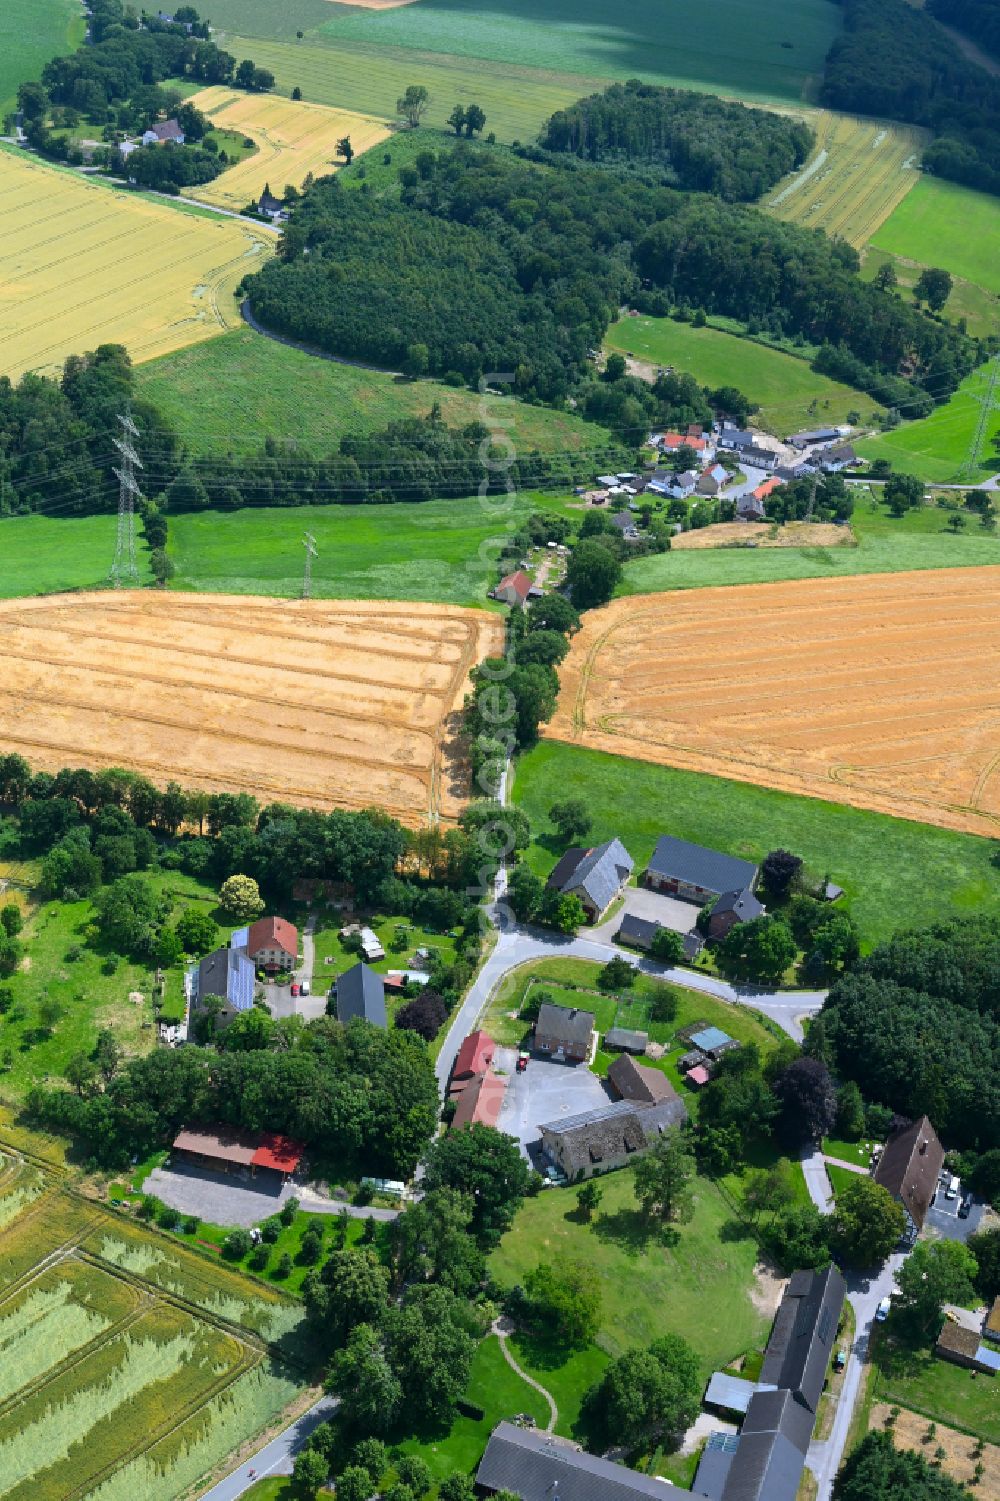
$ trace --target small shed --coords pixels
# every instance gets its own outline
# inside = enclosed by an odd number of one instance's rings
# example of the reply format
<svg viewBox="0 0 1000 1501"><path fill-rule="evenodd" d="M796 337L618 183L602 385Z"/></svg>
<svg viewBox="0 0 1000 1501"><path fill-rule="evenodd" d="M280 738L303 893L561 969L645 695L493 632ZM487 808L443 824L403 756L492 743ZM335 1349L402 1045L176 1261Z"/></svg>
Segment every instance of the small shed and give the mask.
<svg viewBox="0 0 1000 1501"><path fill-rule="evenodd" d="M758 1383L718 1370L711 1377L703 1400L705 1405L717 1408L729 1412L746 1413L751 1398L758 1391L775 1391L774 1385Z"/></svg>
<svg viewBox="0 0 1000 1501"><path fill-rule="evenodd" d="M719 1028L714 1026L710 1026L693 1034L690 1039L693 1046L713 1058L730 1049L735 1040Z"/></svg>
<svg viewBox="0 0 1000 1501"><path fill-rule="evenodd" d="M627 1052L639 1055L645 1053L649 1039L647 1032L616 1027L611 1029L605 1034L604 1041L605 1048L611 1051Z"/></svg>
<svg viewBox="0 0 1000 1501"><path fill-rule="evenodd" d="M705 1064L708 1060L707 1055L699 1049L694 1049L682 1055L678 1061L677 1066L680 1072L687 1072L692 1069Z"/></svg>
<svg viewBox="0 0 1000 1501"><path fill-rule="evenodd" d="M710 1079L710 1074L707 1068L704 1064L699 1064L687 1072L686 1077L688 1083L698 1088L702 1087L708 1083Z"/></svg>

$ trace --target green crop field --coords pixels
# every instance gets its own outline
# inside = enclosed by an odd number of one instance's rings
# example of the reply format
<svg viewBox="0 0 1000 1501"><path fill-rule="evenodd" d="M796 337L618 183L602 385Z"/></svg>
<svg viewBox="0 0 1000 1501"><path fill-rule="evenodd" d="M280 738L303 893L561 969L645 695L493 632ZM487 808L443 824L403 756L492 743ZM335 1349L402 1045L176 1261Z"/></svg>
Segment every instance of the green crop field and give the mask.
<svg viewBox="0 0 1000 1501"><path fill-rule="evenodd" d="M648 556L626 565L619 593L625 595L670 590L871 573L889 573L951 567L972 567L1000 564L1000 539L981 530L975 519L969 514L966 531L957 536L946 528L948 512L929 506L895 519L863 489L855 490L856 509L852 524L858 546L754 549L745 547L683 550ZM897 469L916 471L919 465L895 456Z"/></svg>
<svg viewBox="0 0 1000 1501"><path fill-rule="evenodd" d="M712 387L734 385L762 409L757 419L761 426L783 437L819 419L826 423L843 423L850 411L868 415L878 406L869 396L812 371L806 361L711 326L694 328L693 324L643 316L623 318L608 330L606 345L656 365L669 365L692 374L700 383Z"/></svg>
<svg viewBox="0 0 1000 1501"><path fill-rule="evenodd" d="M5 598L97 587L107 583L115 553L116 517L109 515L78 518L33 515L0 519L0 550L4 559L0 574L0 598ZM141 582L149 582L148 551L142 541L137 539L137 558Z"/></svg>
<svg viewBox="0 0 1000 1501"><path fill-rule="evenodd" d="M981 286L953 275L953 286L944 310L946 318L954 322L964 318L967 330L972 336L984 338L1000 333L1000 297ZM861 271L862 279L872 281L883 265L891 264L895 273L898 287L904 292L912 292L924 268L916 261L869 245L865 251Z"/></svg>
<svg viewBox="0 0 1000 1501"><path fill-rule="evenodd" d="M995 197L935 178L923 177L872 237L873 246L927 266L940 267L995 294L1000 294L1000 261L996 249L1000 235L1000 202Z"/></svg>
<svg viewBox="0 0 1000 1501"><path fill-rule="evenodd" d="M858 453L869 459L888 459L896 470L917 474L928 482L947 483L958 481L960 470L974 443L991 379L991 365L984 365L967 377L949 401L925 418L904 424L876 438L863 440L856 445ZM999 376L993 391L993 408L988 417L974 479L983 479L1000 470L1000 454L992 441L1000 431L1000 380Z"/></svg>
<svg viewBox="0 0 1000 1501"><path fill-rule="evenodd" d="M18 86L23 82L38 78L45 63L54 56L72 50L82 42L85 23L77 0L4 0L0 12L0 118L15 105Z"/></svg>
<svg viewBox="0 0 1000 1501"><path fill-rule="evenodd" d="M155 1495L169 1501L186 1493L231 1452L271 1423L306 1384L261 1349L259 1338L296 1339L303 1318L301 1307L217 1264L64 1189L55 1175L27 1166L18 1173L40 1179L40 1189L0 1231L0 1469L0 1496L6 1501L60 1501L77 1494L113 1501ZM206 1308L210 1320L160 1295L164 1288ZM3 1123L4 1149L16 1163Z"/></svg>
<svg viewBox="0 0 1000 1501"><path fill-rule="evenodd" d="M517 763L513 797L532 820L535 842L527 858L540 871L548 871L559 848L547 812L571 788L584 797L594 820L591 841L620 836L640 871L661 834L669 834L759 862L769 850L780 847L796 852L816 877L827 876L845 889L848 905L866 944L876 943L898 928L914 926L988 907L1000 898L1000 870L994 862L995 844L991 841L831 803L650 764L550 741L541 743ZM935 881L926 881L926 870L934 869Z"/></svg>
<svg viewBox="0 0 1000 1501"><path fill-rule="evenodd" d="M247 327L137 368L138 391L158 407L194 454L245 453L259 450L265 437L294 440L319 455L331 453L345 434L369 433L401 418L427 415L436 402L447 425L460 427L476 420L501 427L520 452L536 449L551 453L597 450L613 440L606 429L571 415L497 396L487 397L430 381L414 381L321 359L256 334Z"/></svg>
<svg viewBox="0 0 1000 1501"><path fill-rule="evenodd" d="M421 0L416 4L378 12L351 6L327 6L324 15L316 0L293 0L280 7L253 0L222 0L213 7L213 24L252 36L291 37L297 29L309 30L308 43L324 39L357 41L429 54L447 54L536 68L556 67L601 78L642 77L649 81L784 101L801 99L821 66L838 28L837 13L821 0L787 0L780 8L764 0L718 0L710 7L693 0L675 0L666 14L660 0L624 0L611 13L597 0L549 0L543 11L530 0L497 0L485 7L472 0Z"/></svg>
<svg viewBox="0 0 1000 1501"><path fill-rule="evenodd" d="M311 530L319 551L313 566L313 592L316 597L413 600L484 606L495 579L493 563L505 533L538 504L559 504L548 497L522 496L513 502L508 513L491 517L491 508L474 498L412 504L244 509L230 514L190 514L171 519L169 551L177 569L174 587L213 592L296 596L301 592L303 529Z"/></svg>

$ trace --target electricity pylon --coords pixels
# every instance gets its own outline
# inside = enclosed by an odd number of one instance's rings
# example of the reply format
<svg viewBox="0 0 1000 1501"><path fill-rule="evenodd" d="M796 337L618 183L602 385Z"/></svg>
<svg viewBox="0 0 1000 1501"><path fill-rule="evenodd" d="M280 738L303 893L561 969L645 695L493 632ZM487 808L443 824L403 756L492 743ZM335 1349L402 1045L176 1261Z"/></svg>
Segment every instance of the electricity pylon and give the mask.
<svg viewBox="0 0 1000 1501"><path fill-rule="evenodd" d="M139 582L135 548L135 502L140 493L134 471L143 467L131 441L138 436L138 431L128 411L118 418L123 434L122 438L114 438L113 442L121 457L121 467L113 466L113 471L120 483L116 548L110 576L113 587L137 586Z"/></svg>
<svg viewBox="0 0 1000 1501"><path fill-rule="evenodd" d="M319 555L314 536L307 532L302 538L302 542L305 549L305 561L302 596L305 600L311 597L312 562L313 558Z"/></svg>
<svg viewBox="0 0 1000 1501"><path fill-rule="evenodd" d="M975 433L965 460L958 474L959 481L976 479L981 461L981 453L989 419L990 413L998 409L997 388L1000 383L1000 355L995 355L992 360L985 393L974 397L982 405Z"/></svg>

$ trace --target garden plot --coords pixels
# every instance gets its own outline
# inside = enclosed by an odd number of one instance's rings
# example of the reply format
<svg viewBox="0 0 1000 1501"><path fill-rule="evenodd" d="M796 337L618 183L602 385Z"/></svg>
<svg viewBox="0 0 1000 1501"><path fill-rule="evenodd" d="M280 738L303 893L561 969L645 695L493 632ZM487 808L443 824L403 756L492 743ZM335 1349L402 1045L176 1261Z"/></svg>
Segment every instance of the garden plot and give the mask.
<svg viewBox="0 0 1000 1501"><path fill-rule="evenodd" d="M596 749L852 805L994 837L1000 827L1000 729L996 714L996 681L1000 648L1000 567L936 571L909 576L879 575L724 588L632 598L588 614L563 669L560 702L546 735Z"/></svg>

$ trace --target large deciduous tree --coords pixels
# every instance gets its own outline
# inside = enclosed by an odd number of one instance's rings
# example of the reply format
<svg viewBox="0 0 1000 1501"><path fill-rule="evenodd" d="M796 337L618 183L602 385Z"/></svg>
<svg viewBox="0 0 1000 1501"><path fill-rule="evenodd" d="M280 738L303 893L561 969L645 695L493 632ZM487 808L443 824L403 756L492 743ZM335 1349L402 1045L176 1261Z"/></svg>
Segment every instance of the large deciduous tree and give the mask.
<svg viewBox="0 0 1000 1501"><path fill-rule="evenodd" d="M474 1204L472 1229L484 1247L494 1245L509 1226L529 1186L530 1172L514 1140L490 1127L477 1123L463 1131L450 1133L434 1142L427 1153L425 1181L427 1189L450 1188L470 1196Z"/></svg>
<svg viewBox="0 0 1000 1501"><path fill-rule="evenodd" d="M695 1159L686 1136L680 1128L671 1128L658 1137L650 1149L634 1161L635 1192L647 1216L660 1218L665 1222L686 1220L693 1210L692 1181L695 1169Z"/></svg>
<svg viewBox="0 0 1000 1501"><path fill-rule="evenodd" d="M851 1265L864 1268L880 1265L896 1246L905 1229L906 1219L904 1210L884 1187L868 1177L857 1175L839 1192L830 1227L831 1242L840 1257Z"/></svg>

